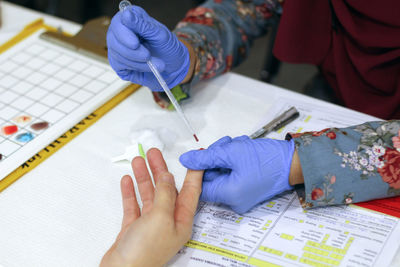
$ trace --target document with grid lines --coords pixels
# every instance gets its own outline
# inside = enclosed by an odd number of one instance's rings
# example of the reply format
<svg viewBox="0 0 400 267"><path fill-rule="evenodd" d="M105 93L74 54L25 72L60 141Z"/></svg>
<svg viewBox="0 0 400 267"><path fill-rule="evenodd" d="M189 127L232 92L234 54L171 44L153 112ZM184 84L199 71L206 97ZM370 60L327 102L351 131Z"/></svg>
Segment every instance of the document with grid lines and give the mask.
<svg viewBox="0 0 400 267"><path fill-rule="evenodd" d="M127 86L127 82L121 81L108 64L92 59L41 39L38 36L44 31L41 30L11 48L0 55L0 181L11 172L66 131L114 96Z"/></svg>

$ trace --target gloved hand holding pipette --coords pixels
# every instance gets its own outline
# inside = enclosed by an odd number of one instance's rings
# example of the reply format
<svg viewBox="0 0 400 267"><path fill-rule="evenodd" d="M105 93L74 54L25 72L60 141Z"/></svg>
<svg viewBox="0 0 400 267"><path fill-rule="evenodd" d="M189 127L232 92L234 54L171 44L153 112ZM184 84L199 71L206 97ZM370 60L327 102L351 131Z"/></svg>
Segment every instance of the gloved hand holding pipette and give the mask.
<svg viewBox="0 0 400 267"><path fill-rule="evenodd" d="M134 83L149 87L152 91L164 91L146 62L150 60L155 66L161 74L170 89L184 81L190 66L190 58L188 50L184 44L178 40L176 36L165 26L148 15L141 7L131 5L123 12L118 12L113 18L107 35L108 55L109 61L111 66L122 79L130 81Z"/></svg>
<svg viewBox="0 0 400 267"><path fill-rule="evenodd" d="M141 8L132 6L129 0L124 0L119 3L120 12L115 15L111 23L107 37L109 62L113 68L122 79L146 86L156 91L164 91L170 100L182 121L197 142L199 140L193 128L184 114L178 102L170 90L172 88L184 80L190 67L190 57L187 48L163 25L152 18Z"/></svg>

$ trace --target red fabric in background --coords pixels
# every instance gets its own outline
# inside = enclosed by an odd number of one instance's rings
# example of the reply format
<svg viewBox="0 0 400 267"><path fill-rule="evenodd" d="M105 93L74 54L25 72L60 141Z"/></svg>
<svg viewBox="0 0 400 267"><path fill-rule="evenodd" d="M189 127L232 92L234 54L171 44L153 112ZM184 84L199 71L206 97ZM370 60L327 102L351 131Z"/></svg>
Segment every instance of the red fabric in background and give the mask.
<svg viewBox="0 0 400 267"><path fill-rule="evenodd" d="M392 198L382 199L365 202L354 204L355 205L365 208L380 212L386 214L396 217L400 218L400 197L394 197Z"/></svg>
<svg viewBox="0 0 400 267"><path fill-rule="evenodd" d="M328 0L286 0L274 47L274 53L280 60L292 63L307 63L318 65L327 80L336 93L338 97L347 107L385 119L400 119L400 0L383 0L379 1L371 0L332 0L333 9L339 22L336 32L332 27L332 18L330 5Z"/></svg>

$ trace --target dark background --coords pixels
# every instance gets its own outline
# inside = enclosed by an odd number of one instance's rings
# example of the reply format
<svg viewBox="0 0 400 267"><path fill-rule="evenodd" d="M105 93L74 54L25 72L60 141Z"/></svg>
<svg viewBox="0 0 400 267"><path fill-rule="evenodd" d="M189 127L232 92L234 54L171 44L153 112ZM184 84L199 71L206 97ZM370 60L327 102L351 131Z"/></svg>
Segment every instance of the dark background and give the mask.
<svg viewBox="0 0 400 267"><path fill-rule="evenodd" d="M113 16L118 10L119 1L111 0L7 0L10 2L53 15L59 17L79 23L83 23L92 18L104 15ZM131 2L142 7L152 16L162 22L170 28L173 28L189 9L194 7L202 1L190 0L136 0Z"/></svg>
<svg viewBox="0 0 400 267"><path fill-rule="evenodd" d="M89 19L105 15L112 17L118 10L119 0L7 0L7 1L46 13L69 20L82 24ZM142 7L152 16L164 24L171 29L183 18L188 10L200 4L203 0L134 0L133 3ZM270 82L283 87L300 92L304 92L304 87L309 82L316 72L316 68L308 65L279 64L279 71ZM247 60L233 71L240 74L257 79L261 78L260 72L265 68L266 62L270 62L272 56L269 47L272 41L270 32L268 35L258 39L254 42L252 50Z"/></svg>

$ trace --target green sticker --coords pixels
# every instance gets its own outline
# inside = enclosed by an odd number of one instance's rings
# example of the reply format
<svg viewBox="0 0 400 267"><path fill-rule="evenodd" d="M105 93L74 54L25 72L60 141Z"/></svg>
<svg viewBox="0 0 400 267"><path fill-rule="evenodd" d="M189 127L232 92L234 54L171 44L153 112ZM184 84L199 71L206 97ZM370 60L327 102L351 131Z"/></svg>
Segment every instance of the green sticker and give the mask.
<svg viewBox="0 0 400 267"><path fill-rule="evenodd" d="M180 102L180 101L187 98L187 94L183 92L180 86L178 85L174 87L171 90L172 93L176 99L179 104ZM171 102L168 107L168 110L173 110L175 109Z"/></svg>
<svg viewBox="0 0 400 267"><path fill-rule="evenodd" d="M138 146L140 156L145 159L146 157L142 144L139 143Z"/></svg>

